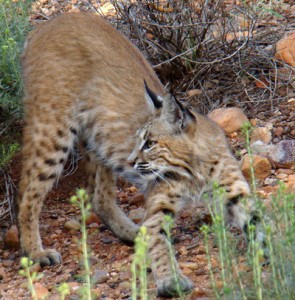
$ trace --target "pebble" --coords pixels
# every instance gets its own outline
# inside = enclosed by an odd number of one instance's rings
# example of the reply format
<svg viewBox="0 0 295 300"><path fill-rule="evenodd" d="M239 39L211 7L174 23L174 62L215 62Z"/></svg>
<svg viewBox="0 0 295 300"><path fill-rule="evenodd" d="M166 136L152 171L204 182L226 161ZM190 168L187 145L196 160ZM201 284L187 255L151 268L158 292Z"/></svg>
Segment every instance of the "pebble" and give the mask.
<svg viewBox="0 0 295 300"><path fill-rule="evenodd" d="M33 283L36 294L36 298L39 299L44 299L49 295L49 291L48 290L45 286L38 282L34 283L34 285Z"/></svg>
<svg viewBox="0 0 295 300"><path fill-rule="evenodd" d="M69 230L73 230L76 231L80 230L80 224L77 220L73 219L72 219L68 221L64 224L64 227Z"/></svg>
<svg viewBox="0 0 295 300"><path fill-rule="evenodd" d="M279 173L276 177L279 179L285 179L289 176L288 175L283 173Z"/></svg>
<svg viewBox="0 0 295 300"><path fill-rule="evenodd" d="M145 209L141 208L137 208L132 210L129 212L129 218L135 223L140 223L143 218L145 211Z"/></svg>
<svg viewBox="0 0 295 300"><path fill-rule="evenodd" d="M143 194L141 193L137 193L131 198L130 203L132 205L142 203L144 203L145 199Z"/></svg>
<svg viewBox="0 0 295 300"><path fill-rule="evenodd" d="M254 128L254 130L252 131L250 139L251 139L251 143L253 143L257 141L261 141L267 144L271 142L271 138L272 138L270 130L266 127L257 127L259 128Z"/></svg>
<svg viewBox="0 0 295 300"><path fill-rule="evenodd" d="M14 248L14 249L19 247L19 235L18 230L16 225L12 225L9 230L6 232L5 237L5 246L9 248Z"/></svg>
<svg viewBox="0 0 295 300"><path fill-rule="evenodd" d="M95 213L90 213L86 218L86 224L89 225L95 223L99 225L101 223L99 218L98 217Z"/></svg>
<svg viewBox="0 0 295 300"><path fill-rule="evenodd" d="M256 180L257 179L263 180L267 178L271 173L271 165L268 159L264 157L256 155L253 155L252 160L253 158L253 167ZM251 170L250 157L248 154L243 157L241 164L241 167L243 175L245 176L247 180L251 180Z"/></svg>
<svg viewBox="0 0 295 300"><path fill-rule="evenodd" d="M181 268L185 268L193 270L197 270L199 267L198 263L192 262L180 262L179 264Z"/></svg>
<svg viewBox="0 0 295 300"><path fill-rule="evenodd" d="M271 178L267 178L264 180L264 184L267 185L275 185L277 183L277 179Z"/></svg>
<svg viewBox="0 0 295 300"><path fill-rule="evenodd" d="M94 284L100 284L106 282L109 278L108 272L104 270L100 270L98 269L94 271L91 277L91 282Z"/></svg>
<svg viewBox="0 0 295 300"><path fill-rule="evenodd" d="M270 153L270 158L274 164L280 167L282 167L291 166L295 164L295 140L282 140L274 147Z"/></svg>
<svg viewBox="0 0 295 300"><path fill-rule="evenodd" d="M274 130L274 134L278 137L279 137L283 134L284 130L283 127L278 127Z"/></svg>
<svg viewBox="0 0 295 300"><path fill-rule="evenodd" d="M229 108L221 108L215 109L211 112L208 115L209 118L215 122L224 130L226 134L229 134L235 132L239 130L243 127L245 123L249 122L249 120L242 110L236 107L233 107Z"/></svg>
<svg viewBox="0 0 295 300"><path fill-rule="evenodd" d="M3 259L2 264L4 267L9 267L13 266L15 262L12 260L4 260Z"/></svg>
<svg viewBox="0 0 295 300"><path fill-rule="evenodd" d="M259 140L252 143L250 147L253 153L253 154L257 154L262 156L266 156L272 150L274 146L272 145L268 145L265 143Z"/></svg>

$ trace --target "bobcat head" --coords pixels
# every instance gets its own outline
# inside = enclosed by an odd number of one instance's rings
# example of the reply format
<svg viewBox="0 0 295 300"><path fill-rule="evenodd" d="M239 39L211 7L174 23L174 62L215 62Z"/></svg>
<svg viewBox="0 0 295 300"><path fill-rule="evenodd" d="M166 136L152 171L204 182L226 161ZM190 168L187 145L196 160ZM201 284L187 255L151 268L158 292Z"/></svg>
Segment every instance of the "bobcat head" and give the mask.
<svg viewBox="0 0 295 300"><path fill-rule="evenodd" d="M192 164L192 160L194 149L194 139L196 132L196 126L197 122L195 114L171 95L167 94L162 97L155 94L145 85L145 98L153 112L153 117L142 127L136 132L136 145L127 162L144 177L151 180L160 177L191 177L193 173Z"/></svg>

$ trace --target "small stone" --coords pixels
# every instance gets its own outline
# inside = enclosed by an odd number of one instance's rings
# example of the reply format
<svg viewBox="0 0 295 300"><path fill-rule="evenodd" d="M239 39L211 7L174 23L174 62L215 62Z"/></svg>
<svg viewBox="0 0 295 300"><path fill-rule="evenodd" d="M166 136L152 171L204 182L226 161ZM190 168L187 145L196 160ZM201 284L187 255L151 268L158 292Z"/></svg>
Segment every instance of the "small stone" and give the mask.
<svg viewBox="0 0 295 300"><path fill-rule="evenodd" d="M293 175L289 175L287 181L286 185L288 193L295 193L295 174L291 174Z"/></svg>
<svg viewBox="0 0 295 300"><path fill-rule="evenodd" d="M128 189L130 193L134 193L137 192L138 189L134 186L132 186L129 188Z"/></svg>
<svg viewBox="0 0 295 300"><path fill-rule="evenodd" d="M49 295L49 291L48 290L45 286L38 282L36 282L35 284L34 282L34 287L36 294L36 298L39 299L44 299Z"/></svg>
<svg viewBox="0 0 295 300"><path fill-rule="evenodd" d="M294 171L290 169L279 169L278 168L277 173L282 173L286 174L291 175L295 172Z"/></svg>
<svg viewBox="0 0 295 300"><path fill-rule="evenodd" d="M272 138L271 133L269 129L265 127L257 127L259 128L254 128L254 129L251 134L251 143L253 143L257 141L261 141L267 144L270 143L271 139Z"/></svg>
<svg viewBox="0 0 295 300"><path fill-rule="evenodd" d="M141 193L137 193L131 198L130 203L132 205L138 204L140 203L144 203L145 199L143 194Z"/></svg>
<svg viewBox="0 0 295 300"><path fill-rule="evenodd" d="M73 292L77 291L80 287L80 283L75 281L73 282L67 282L68 285L71 291Z"/></svg>
<svg viewBox="0 0 295 300"><path fill-rule="evenodd" d="M41 271L41 268L40 263L37 263L33 264L30 268L30 272L31 274L35 272L37 273Z"/></svg>
<svg viewBox="0 0 295 300"><path fill-rule="evenodd" d="M294 56L295 48L295 32L290 33L292 34L287 35L277 42L276 47L276 49L275 58L279 60L283 61L291 66L295 67L295 60Z"/></svg>
<svg viewBox="0 0 295 300"><path fill-rule="evenodd" d="M252 155L254 174L256 179L264 180L266 178L271 174L271 165L268 159L264 157L256 155ZM247 180L251 180L251 168L250 157L248 154L243 157L241 164L241 167L243 175L245 176Z"/></svg>
<svg viewBox="0 0 295 300"><path fill-rule="evenodd" d="M77 231L80 230L80 224L77 220L73 219L72 219L68 221L64 224L64 227L69 230Z"/></svg>
<svg viewBox="0 0 295 300"><path fill-rule="evenodd" d="M86 218L86 224L89 225L93 223L101 224L99 223L101 223L99 218L98 217L95 213L90 213Z"/></svg>
<svg viewBox="0 0 295 300"><path fill-rule="evenodd" d="M278 137L279 137L283 134L284 130L283 127L278 127L274 130L274 134Z"/></svg>
<svg viewBox="0 0 295 300"><path fill-rule="evenodd" d="M257 141L255 141L250 147L253 153L253 154L257 154L263 156L267 156L274 147L274 145L268 145L265 143L259 140Z"/></svg>
<svg viewBox="0 0 295 300"><path fill-rule="evenodd" d="M131 277L132 279L132 275L131 272L120 272L119 277L121 282L122 281L126 281L130 279Z"/></svg>
<svg viewBox="0 0 295 300"><path fill-rule="evenodd" d="M191 262L180 262L179 264L181 268L187 268L192 270L196 270L200 267L199 266L197 263Z"/></svg>
<svg viewBox="0 0 295 300"><path fill-rule="evenodd" d="M15 262L12 260L4 260L3 259L2 264L4 267L9 267L13 266Z"/></svg>
<svg viewBox="0 0 295 300"><path fill-rule="evenodd" d="M271 178L267 178L264 180L264 184L267 185L275 185L277 183L277 179Z"/></svg>
<svg viewBox="0 0 295 300"><path fill-rule="evenodd" d="M279 173L276 177L281 180L285 179L289 176L288 175L283 173Z"/></svg>
<svg viewBox="0 0 295 300"><path fill-rule="evenodd" d="M236 107L231 107L233 108L219 108L214 110L208 114L208 117L215 122L224 130L226 134L229 134L237 131L241 129L245 123L249 122L248 118L247 117L242 110Z"/></svg>
<svg viewBox="0 0 295 300"><path fill-rule="evenodd" d="M291 166L295 164L295 140L282 140L274 147L270 153L270 158L273 163L277 166L282 167L287 166Z"/></svg>
<svg viewBox="0 0 295 300"><path fill-rule="evenodd" d="M91 282L94 284L100 284L106 282L109 278L108 272L104 270L95 270L91 277Z"/></svg>
<svg viewBox="0 0 295 300"><path fill-rule="evenodd" d="M87 226L90 228L99 228L99 224L95 223L92 223Z"/></svg>
<svg viewBox="0 0 295 300"><path fill-rule="evenodd" d="M195 89L187 91L187 96L189 97L198 96L202 94L204 92L200 89Z"/></svg>
<svg viewBox="0 0 295 300"><path fill-rule="evenodd" d="M138 208L131 210L129 214L129 217L133 222L138 223L142 220L145 212L146 211L142 208Z"/></svg>
<svg viewBox="0 0 295 300"><path fill-rule="evenodd" d="M19 248L19 235L18 230L16 225L14 225L10 227L10 229L6 232L5 239L5 246L9 248Z"/></svg>
<svg viewBox="0 0 295 300"><path fill-rule="evenodd" d="M118 193L117 192L117 197L120 201L122 203L126 203L128 200L128 195L126 191L122 191Z"/></svg>

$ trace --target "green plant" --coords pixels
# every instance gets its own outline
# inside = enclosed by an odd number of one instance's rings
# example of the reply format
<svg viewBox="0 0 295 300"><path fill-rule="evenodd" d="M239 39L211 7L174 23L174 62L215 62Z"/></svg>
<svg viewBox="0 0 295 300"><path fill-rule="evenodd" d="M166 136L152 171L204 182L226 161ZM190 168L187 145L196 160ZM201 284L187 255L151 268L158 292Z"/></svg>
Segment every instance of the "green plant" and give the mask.
<svg viewBox="0 0 295 300"><path fill-rule="evenodd" d="M142 226L139 231L138 235L135 239L135 247L134 245L135 252L133 260L131 265L132 277L132 300L136 300L138 292L137 285L137 279L139 279L139 295L141 300L147 300L147 268L148 264L147 257L148 246L149 236L147 235L147 231L146 227Z"/></svg>
<svg viewBox="0 0 295 300"><path fill-rule="evenodd" d="M59 291L60 296L60 300L64 300L66 295L70 294L70 289L68 284L66 283L62 283L57 289L58 293Z"/></svg>
<svg viewBox="0 0 295 300"><path fill-rule="evenodd" d="M18 143L11 143L13 144L4 145L0 144L0 168L3 168L11 159L17 151L18 151L20 147Z"/></svg>
<svg viewBox="0 0 295 300"><path fill-rule="evenodd" d="M88 215L91 208L91 204L89 202L89 197L84 189L81 189L77 190L76 195L71 197L70 202L75 206L79 208L81 212L81 227L82 237L81 242L83 254L83 258L84 272L83 276L86 284L85 287L81 288L79 292L83 299L91 300L92 299L91 292L91 279L90 275L91 275L87 245L87 237L86 220L86 216Z"/></svg>
<svg viewBox="0 0 295 300"><path fill-rule="evenodd" d="M171 231L173 226L173 221L172 217L168 214L164 216L163 230L164 230L167 237L167 242L169 253L170 260L170 264L172 269L172 271L176 285L177 292L179 295L180 299L184 299L184 296L180 288L179 281L177 273L175 258L175 254L172 245Z"/></svg>
<svg viewBox="0 0 295 300"><path fill-rule="evenodd" d="M21 82L19 57L23 47L24 41L30 27L28 17L29 11L32 1L33 0L20 0L14 1L4 0L0 0L0 100L0 108L10 115L14 115L19 116L21 112L21 106L19 102L22 92L22 86Z"/></svg>
<svg viewBox="0 0 295 300"><path fill-rule="evenodd" d="M265 242L257 242L256 229L253 224L248 224L249 236L247 258L246 264L251 271L245 272L243 267L239 261L239 257L241 254L237 249L237 240L233 233L226 231L226 224L224 223L223 202L224 190L219 188L216 184L213 187L213 205L209 209L212 216L213 223L211 227L205 225L201 229L204 235L204 240L208 261L209 271L215 296L218 299L222 298L231 299L294 299L295 295L294 289L295 279L295 217L294 213L295 207L295 194L288 194L283 183L280 183L277 192L272 196L270 208L267 210L264 204L257 194L257 185L255 177L253 165L251 167L251 180L253 193L252 197L255 210L261 219L261 224L256 224L263 228ZM219 254L220 274L216 274L211 265L211 255L209 249L209 233L212 232L217 242ZM252 154L250 146L250 134L251 126L246 124L243 130L246 140L246 148L251 159L250 161L253 162ZM216 279L221 279L223 287L217 288ZM264 257L267 253L267 259L266 264ZM265 245L268 249L266 253Z"/></svg>
<svg viewBox="0 0 295 300"><path fill-rule="evenodd" d="M36 292L34 287L33 282L41 278L42 278L43 274L35 272L34 271L31 275L31 266L33 265L33 261L31 260L27 257L22 257L21 260L21 265L22 269L18 273L28 279L28 287L31 293L32 299L37 300L37 297Z"/></svg>

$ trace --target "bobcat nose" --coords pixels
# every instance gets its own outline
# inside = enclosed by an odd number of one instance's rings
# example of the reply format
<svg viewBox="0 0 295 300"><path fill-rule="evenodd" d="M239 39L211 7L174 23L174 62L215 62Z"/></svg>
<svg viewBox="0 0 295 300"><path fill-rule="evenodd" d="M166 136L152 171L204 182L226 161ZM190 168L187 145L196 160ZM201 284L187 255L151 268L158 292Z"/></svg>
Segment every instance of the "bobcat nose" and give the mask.
<svg viewBox="0 0 295 300"><path fill-rule="evenodd" d="M135 163L135 160L128 159L127 162L129 165L129 166L134 167Z"/></svg>

